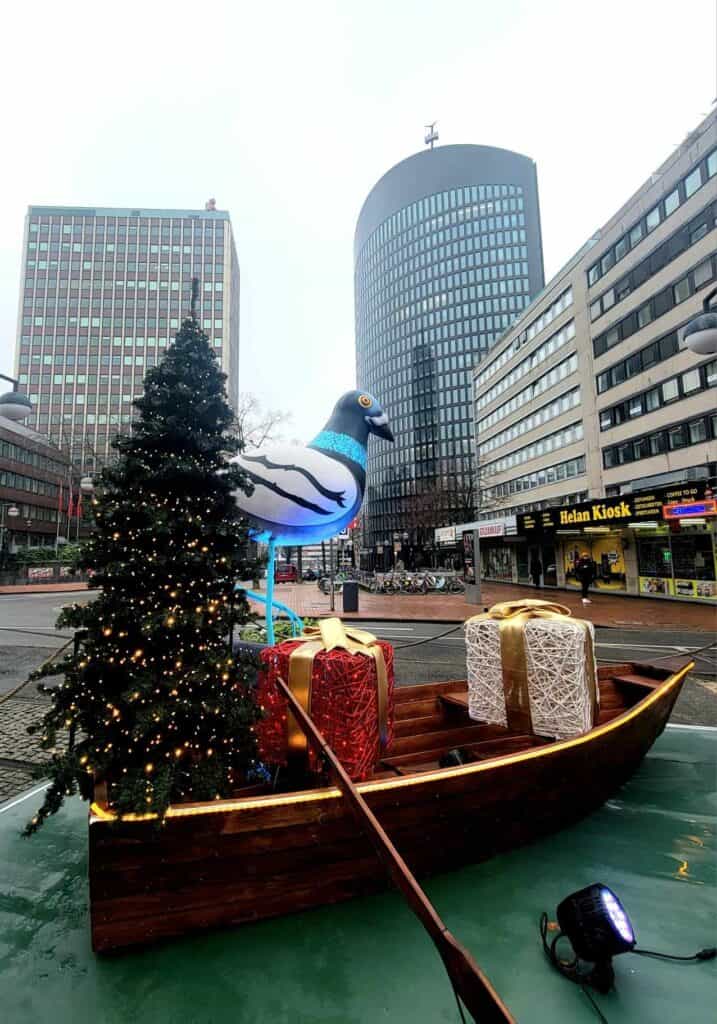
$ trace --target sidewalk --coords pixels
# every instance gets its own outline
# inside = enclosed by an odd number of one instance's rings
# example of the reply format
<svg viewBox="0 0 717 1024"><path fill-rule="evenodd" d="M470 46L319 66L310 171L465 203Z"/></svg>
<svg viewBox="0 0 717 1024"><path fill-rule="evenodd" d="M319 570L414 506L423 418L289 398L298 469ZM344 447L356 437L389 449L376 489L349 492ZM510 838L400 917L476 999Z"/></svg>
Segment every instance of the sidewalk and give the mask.
<svg viewBox="0 0 717 1024"><path fill-rule="evenodd" d="M461 595L394 595L372 594L361 588L359 595L360 612L346 614L348 619L460 622L496 603L535 597L565 605L575 615L589 620L599 627L640 628L646 627L687 629L702 632L717 632L717 609L712 605L702 605L649 598L629 597L591 591L591 605L583 605L577 591L546 588L540 590L527 586L483 581L481 605L468 604ZM314 582L300 584L276 584L274 598L287 604L302 617L318 617L333 614L343 617L341 594L336 594L336 611L331 613L329 597L321 593ZM87 591L87 583L59 583L0 587L0 595ZM256 605L256 612L263 616L263 606Z"/></svg>
<svg viewBox="0 0 717 1024"><path fill-rule="evenodd" d="M15 585L10 585L0 586L0 595L17 594L31 594L61 592L84 591L88 590L88 584L85 582L66 583Z"/></svg>
<svg viewBox="0 0 717 1024"><path fill-rule="evenodd" d="M462 595L394 595L372 594L362 588L359 593L359 613L347 613L346 618L360 620L461 622L496 603L537 598L567 606L575 616L590 620L599 627L640 628L675 628L714 633L717 628L717 611L716 607L647 598L636 598L591 592L591 604L583 606L579 592L548 588L537 590L533 587L489 582L481 585L482 595L480 605L467 604ZM335 612L330 612L330 599L319 590L314 582L299 584L276 584L274 592L276 599L287 604L302 617L318 617L333 614L343 617L341 593L335 596ZM263 616L263 606L256 605L256 611Z"/></svg>

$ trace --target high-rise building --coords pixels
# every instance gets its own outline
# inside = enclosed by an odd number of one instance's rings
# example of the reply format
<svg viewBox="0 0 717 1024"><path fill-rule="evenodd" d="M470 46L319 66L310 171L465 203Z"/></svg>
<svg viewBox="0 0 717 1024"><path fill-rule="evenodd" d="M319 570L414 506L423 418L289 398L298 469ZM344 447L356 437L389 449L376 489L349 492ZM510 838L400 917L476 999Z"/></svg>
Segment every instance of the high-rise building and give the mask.
<svg viewBox="0 0 717 1024"><path fill-rule="evenodd" d="M396 438L396 445L370 448L362 544L384 557L401 547L409 564L424 560L433 539L433 528L473 506L471 462L473 427L470 371L544 284L536 167L528 157L506 150L474 145L450 145L418 153L390 169L371 190L359 214L354 243L355 279L355 319L358 386L377 394L389 414Z"/></svg>
<svg viewBox="0 0 717 1024"><path fill-rule="evenodd" d="M200 280L198 316L228 376L227 387L230 401L236 409L238 398L239 324L239 268L229 214L215 209L211 200L204 211L32 206L26 215L15 368L21 386L35 406L27 424L62 447L82 470L90 471L112 458L111 439L119 432L128 430L132 417L132 399L141 391L143 376L160 358L189 310L193 275Z"/></svg>
<svg viewBox="0 0 717 1024"><path fill-rule="evenodd" d="M701 310L705 299L717 284L717 113L706 118L551 281L476 369L473 382L478 463L486 502L480 514L483 577L528 583L531 566L540 563L545 585L578 587L574 565L583 552L595 562L597 589L665 598L717 601L717 358L693 354L684 343L683 329Z"/></svg>

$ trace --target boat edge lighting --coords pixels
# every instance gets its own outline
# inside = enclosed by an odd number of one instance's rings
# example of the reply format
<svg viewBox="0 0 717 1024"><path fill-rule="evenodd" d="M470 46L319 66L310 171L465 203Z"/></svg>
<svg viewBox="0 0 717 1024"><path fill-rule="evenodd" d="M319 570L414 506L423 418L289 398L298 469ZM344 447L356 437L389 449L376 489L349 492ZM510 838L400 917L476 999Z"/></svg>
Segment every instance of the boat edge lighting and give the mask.
<svg viewBox="0 0 717 1024"><path fill-rule="evenodd" d="M441 769L416 775L380 781L357 783L357 789L363 795L395 789L400 789L496 769L550 755L556 752L581 746L624 726L659 700L680 682L696 665L692 659L681 669L667 678L662 684L621 715L580 735L543 746L489 760L476 762L449 769ZM310 790L278 797L263 796L218 800L186 805L169 805L165 819L239 811L259 811L268 808L341 798L341 792L336 786L331 788ZM117 820L118 815L94 801L90 805L90 825ZM122 822L141 822L155 819L157 814L121 815Z"/></svg>

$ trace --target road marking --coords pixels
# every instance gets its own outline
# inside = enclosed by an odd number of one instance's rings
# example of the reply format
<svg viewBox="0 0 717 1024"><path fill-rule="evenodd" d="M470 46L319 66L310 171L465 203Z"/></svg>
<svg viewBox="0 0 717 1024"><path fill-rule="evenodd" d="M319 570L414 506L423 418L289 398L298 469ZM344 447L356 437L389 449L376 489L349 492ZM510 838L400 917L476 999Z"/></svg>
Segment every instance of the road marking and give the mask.
<svg viewBox="0 0 717 1024"><path fill-rule="evenodd" d="M48 782L37 788L23 795L11 802L0 807L0 814L4 813L28 799L45 791L49 787L51 783Z"/></svg>

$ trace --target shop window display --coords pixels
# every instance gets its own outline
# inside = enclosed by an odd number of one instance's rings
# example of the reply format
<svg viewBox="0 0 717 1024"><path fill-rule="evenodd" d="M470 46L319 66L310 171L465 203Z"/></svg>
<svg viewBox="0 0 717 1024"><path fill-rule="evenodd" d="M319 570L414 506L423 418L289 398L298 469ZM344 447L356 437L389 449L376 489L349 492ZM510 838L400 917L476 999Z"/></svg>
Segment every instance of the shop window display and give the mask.
<svg viewBox="0 0 717 1024"><path fill-rule="evenodd" d="M654 536L638 538L639 589L641 593L697 599L714 599L717 595L717 575L713 539L709 527L691 526L685 523L679 533L662 533Z"/></svg>
<svg viewBox="0 0 717 1024"><path fill-rule="evenodd" d="M563 548L566 585L580 588L580 582L576 573L577 564L582 554L586 551L594 564L595 575L592 586L597 590L612 591L624 591L626 587L626 574L622 536L617 532L590 537L584 535L568 541Z"/></svg>

